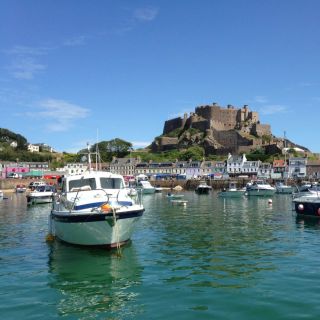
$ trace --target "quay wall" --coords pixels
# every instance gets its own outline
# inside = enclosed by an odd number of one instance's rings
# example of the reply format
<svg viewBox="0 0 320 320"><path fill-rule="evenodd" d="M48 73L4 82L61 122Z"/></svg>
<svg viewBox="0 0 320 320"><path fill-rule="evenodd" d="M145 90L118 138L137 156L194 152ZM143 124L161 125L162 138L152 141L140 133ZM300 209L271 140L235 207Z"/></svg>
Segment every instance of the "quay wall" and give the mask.
<svg viewBox="0 0 320 320"><path fill-rule="evenodd" d="M165 188L173 188L177 186L181 186L184 190L195 190L198 185L200 184L200 180L195 180L191 179L193 180L175 180L169 181L171 180L157 181L150 181L150 183L154 186L159 186ZM220 190L224 188L228 188L230 180L206 180L207 184L211 186L214 190ZM237 181L238 188L239 187L243 187L251 180L245 179L232 179L232 181Z"/></svg>

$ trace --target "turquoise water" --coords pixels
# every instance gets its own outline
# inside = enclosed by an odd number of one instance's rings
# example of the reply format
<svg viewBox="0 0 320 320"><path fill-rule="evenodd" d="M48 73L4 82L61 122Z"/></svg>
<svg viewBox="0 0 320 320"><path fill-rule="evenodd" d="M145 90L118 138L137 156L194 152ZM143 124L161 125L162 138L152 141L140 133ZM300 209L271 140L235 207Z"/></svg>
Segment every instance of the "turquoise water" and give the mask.
<svg viewBox="0 0 320 320"><path fill-rule="evenodd" d="M44 241L47 231L47 216L51 205L40 205L27 208L25 194L10 195L8 200L0 200L0 319L208 319L320 319L320 258L320 224L297 220L291 209L291 196L279 195L273 197L273 204L269 206L267 198L219 199L215 193L208 195L198 195L192 192L185 192L185 197L189 202L186 207L173 205L161 194L145 195L144 200L146 210L130 244L122 248L122 257L118 257L115 251L80 248L56 242L49 244Z"/></svg>

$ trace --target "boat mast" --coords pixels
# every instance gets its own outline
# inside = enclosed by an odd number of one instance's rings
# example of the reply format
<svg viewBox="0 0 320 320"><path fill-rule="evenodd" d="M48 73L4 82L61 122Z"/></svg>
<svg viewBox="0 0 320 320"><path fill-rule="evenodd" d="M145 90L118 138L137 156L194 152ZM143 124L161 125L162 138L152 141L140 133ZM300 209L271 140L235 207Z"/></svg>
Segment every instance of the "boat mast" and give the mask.
<svg viewBox="0 0 320 320"><path fill-rule="evenodd" d="M284 162L285 160L284 166L285 164L284 176L285 174L285 179L287 179L287 170L286 155L286 151L287 153L286 146L286 131L284 131L284 160L285 158Z"/></svg>
<svg viewBox="0 0 320 320"><path fill-rule="evenodd" d="M88 167L90 173L91 171L91 155L90 150L89 143L87 143L88 155Z"/></svg>

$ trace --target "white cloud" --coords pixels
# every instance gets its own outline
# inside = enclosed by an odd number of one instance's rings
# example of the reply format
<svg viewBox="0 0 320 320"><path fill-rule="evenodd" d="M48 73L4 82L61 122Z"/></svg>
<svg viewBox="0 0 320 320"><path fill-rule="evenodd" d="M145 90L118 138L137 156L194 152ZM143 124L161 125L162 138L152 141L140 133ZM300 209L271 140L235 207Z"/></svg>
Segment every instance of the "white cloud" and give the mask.
<svg viewBox="0 0 320 320"><path fill-rule="evenodd" d="M152 7L148 7L146 8L141 8L134 10L133 17L134 15L134 18L140 21L151 21L155 19L158 14L159 10L156 8Z"/></svg>
<svg viewBox="0 0 320 320"><path fill-rule="evenodd" d="M302 87L311 87L317 85L317 84L309 82L303 82L299 83L299 86Z"/></svg>
<svg viewBox="0 0 320 320"><path fill-rule="evenodd" d="M38 105L38 109L35 111L26 113L27 116L34 118L39 118L43 119L47 129L50 131L66 131L71 128L78 119L85 118L89 115L89 109L84 108L80 106L67 102L63 100L49 99L45 99L47 100L40 101ZM39 107L42 109L38 111Z"/></svg>
<svg viewBox="0 0 320 320"><path fill-rule="evenodd" d="M266 97L264 96L255 96L254 98L254 102L259 103L267 103L268 101Z"/></svg>
<svg viewBox="0 0 320 320"><path fill-rule="evenodd" d="M262 108L261 109L261 114L266 115L271 115L281 113L286 113L288 111L286 106L282 105L267 105Z"/></svg>
<svg viewBox="0 0 320 320"><path fill-rule="evenodd" d="M46 47L31 47L25 46L17 45L12 48L5 51L7 54L19 56L36 56L48 54L49 51L53 49L54 48Z"/></svg>
<svg viewBox="0 0 320 320"><path fill-rule="evenodd" d="M83 35L81 36L79 36L65 40L63 44L63 45L68 46L80 46L85 45L88 37Z"/></svg>
<svg viewBox="0 0 320 320"><path fill-rule="evenodd" d="M8 68L11 75L12 76L17 79L29 80L33 79L35 75L41 72L46 69L46 66L42 64L38 63L32 58L22 58L17 60Z"/></svg>

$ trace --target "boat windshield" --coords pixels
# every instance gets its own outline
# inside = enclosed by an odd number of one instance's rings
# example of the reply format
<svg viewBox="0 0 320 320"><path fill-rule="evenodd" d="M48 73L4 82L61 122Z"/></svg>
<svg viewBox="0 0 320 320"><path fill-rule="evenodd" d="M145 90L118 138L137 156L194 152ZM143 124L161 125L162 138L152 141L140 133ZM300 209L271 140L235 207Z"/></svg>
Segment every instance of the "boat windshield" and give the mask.
<svg viewBox="0 0 320 320"><path fill-rule="evenodd" d="M109 178L101 177L100 180L101 188L104 189L123 189L124 187L124 186L123 182L121 178Z"/></svg>
<svg viewBox="0 0 320 320"><path fill-rule="evenodd" d="M87 190L95 190L96 188L96 183L95 178L84 178L77 180L73 180L69 181L69 189L70 191Z"/></svg>

